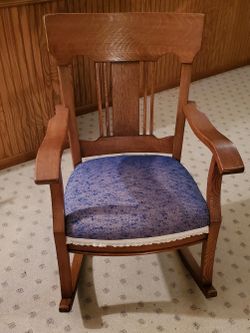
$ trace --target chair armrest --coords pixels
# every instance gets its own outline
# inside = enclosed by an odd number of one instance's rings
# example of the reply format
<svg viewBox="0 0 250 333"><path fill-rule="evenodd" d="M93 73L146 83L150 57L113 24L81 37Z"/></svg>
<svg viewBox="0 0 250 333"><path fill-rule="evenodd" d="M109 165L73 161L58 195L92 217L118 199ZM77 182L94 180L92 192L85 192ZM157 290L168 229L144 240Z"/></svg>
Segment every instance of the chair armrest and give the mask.
<svg viewBox="0 0 250 333"><path fill-rule="evenodd" d="M55 115L49 121L47 131L44 139L38 151L36 159L35 176L35 184L49 184L58 182L60 178L60 172L61 156L64 149L67 132L68 128L69 114L69 110L61 105L57 105L56 108Z"/></svg>
<svg viewBox="0 0 250 333"><path fill-rule="evenodd" d="M222 174L239 173L244 171L244 165L240 155L238 151L231 141L219 132L212 124L208 119L205 114L199 111L198 110L194 102L188 102L188 104L184 106L183 111L187 119L190 126L194 133L211 151L217 163L220 173Z"/></svg>

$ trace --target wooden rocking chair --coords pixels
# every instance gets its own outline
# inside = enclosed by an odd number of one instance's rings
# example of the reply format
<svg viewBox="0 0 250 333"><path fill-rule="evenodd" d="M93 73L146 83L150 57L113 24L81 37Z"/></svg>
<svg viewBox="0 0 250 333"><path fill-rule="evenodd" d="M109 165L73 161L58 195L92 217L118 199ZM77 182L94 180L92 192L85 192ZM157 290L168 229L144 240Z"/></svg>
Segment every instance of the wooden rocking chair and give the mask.
<svg viewBox="0 0 250 333"><path fill-rule="evenodd" d="M55 115L49 122L46 136L38 152L36 163L36 184L50 184L53 212L53 226L60 276L62 300L58 309L63 312L70 311L75 296L81 263L84 255L101 255L110 256L131 255L178 249L184 263L206 297L215 297L217 293L212 284L213 266L217 239L221 221L220 195L222 175L243 172L244 168L240 155L231 142L216 130L203 113L197 110L195 103L188 101L192 62L201 45L204 18L204 14L160 13L107 13L103 14L54 14L44 16L49 51L56 58L59 73L62 105L56 107ZM167 53L175 53L181 62L180 88L175 131L174 135L159 139L153 135L154 97L154 85L157 59ZM95 61L96 91L98 103L100 137L95 141L79 140L75 114L72 70L71 66L72 58L78 55L84 55ZM186 119L196 135L212 152L207 185L207 201L204 200L194 180L180 162L184 129ZM64 192L60 163L68 134L74 168ZM197 264L187 247L202 242L201 265ZM142 92L143 108L141 116L139 110L139 98ZM81 157L105 155L83 161ZM71 268L69 253L75 253Z"/></svg>

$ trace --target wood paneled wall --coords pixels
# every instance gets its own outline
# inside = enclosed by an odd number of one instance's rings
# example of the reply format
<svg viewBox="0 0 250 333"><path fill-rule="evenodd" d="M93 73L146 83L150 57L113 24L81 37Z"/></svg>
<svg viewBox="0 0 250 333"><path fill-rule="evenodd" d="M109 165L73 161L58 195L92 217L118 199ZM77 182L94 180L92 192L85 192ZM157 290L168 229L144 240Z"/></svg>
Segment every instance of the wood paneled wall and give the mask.
<svg viewBox="0 0 250 333"><path fill-rule="evenodd" d="M250 1L244 0L84 0L0 0L0 169L34 157L45 132L48 120L53 114L53 107L59 100L57 70L53 59L48 55L42 21L42 16L47 13L58 12L110 12L145 11L196 12L206 13L204 37L201 51L194 62L193 73L194 80L250 63ZM96 101L93 64L90 60L84 57L78 57L74 62L75 90L76 105L79 113L95 109ZM168 55L159 60L157 76L157 89L162 90L177 84L180 68L177 60L173 55Z"/></svg>

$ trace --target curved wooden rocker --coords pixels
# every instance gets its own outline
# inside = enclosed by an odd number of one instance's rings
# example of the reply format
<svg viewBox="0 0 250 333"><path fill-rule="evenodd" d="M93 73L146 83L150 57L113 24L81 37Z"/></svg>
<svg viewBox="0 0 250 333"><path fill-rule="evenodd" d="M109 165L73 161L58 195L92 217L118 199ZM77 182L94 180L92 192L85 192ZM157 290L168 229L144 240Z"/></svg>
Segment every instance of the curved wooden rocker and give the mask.
<svg viewBox="0 0 250 333"><path fill-rule="evenodd" d="M183 261L206 298L216 296L217 292L212 284L213 267L216 244L221 222L221 211L220 196L222 175L243 172L244 168L240 155L232 143L215 129L204 114L197 110L195 103L188 101L192 62L201 45L204 15L200 14L154 13L109 13L107 14L58 14L44 16L49 50L57 61L60 79L62 105L56 107L55 116L50 120L45 138L38 152L36 163L36 184L50 184L53 210L53 226L60 276L62 298L59 309L63 313L71 310L76 290L80 269L84 255L131 255L172 250L178 250ZM180 162L185 121L186 119L196 135L212 152L207 184L207 201L203 209L207 209L209 221L200 228L187 230L177 220L172 233L166 231L171 223L167 218L154 224L152 230L156 230L156 234L146 235L143 227L135 225L139 238L129 226L125 232L133 236L122 239L116 233L114 239L99 234L95 237L91 228L85 223L90 217L94 226L99 233L97 222L101 214L94 215L98 208L101 212L114 209L119 213L119 206L105 207L87 207L68 213L68 201L72 201L69 193L77 185L77 173L86 172L88 177L92 175L94 168L102 168L104 184L108 176L108 168L116 163L117 172L114 165L114 177L125 177L127 164L137 173L146 174L150 182L155 182L152 168L168 168L172 165L177 172L183 172L185 182L189 181L196 192L196 184L186 172ZM158 57L170 52L176 54L181 61L180 89L175 131L174 135L161 139L156 138L153 134L154 100L154 78ZM96 87L99 115L100 138L95 141L81 141L78 137L74 104L73 80L71 66L72 58L77 55L86 55L95 62L96 76ZM74 168L73 172L64 194L61 172L61 155L66 145L67 135L70 143ZM83 162L81 157L128 152L138 153L147 152L155 155L144 157L130 157L108 157L101 159L93 159L89 162ZM201 266L197 264L187 247L202 242ZM162 191L156 192L159 200L163 200L162 193L166 195L168 187L163 177ZM143 95L143 116L139 117L139 98ZM140 201L142 205L150 205L150 200L146 198L149 194L145 192L145 199ZM129 178L117 179L119 184L129 184ZM104 220L102 229L109 234L109 225ZM131 186L129 190L137 199L138 192ZM100 179L97 171L93 181L100 185ZM75 253L71 268L69 256L70 252ZM145 226L151 229L153 221L147 221ZM195 227L200 216L190 222ZM86 210L95 212L90 216L86 214ZM141 176L141 186L147 181ZM151 172L145 171L148 162ZM197 192L200 202L203 200L201 194ZM127 211L134 209L132 205L127 207ZM113 109L109 109L111 98ZM172 157L161 156L172 153ZM110 224L110 235L114 226ZM91 190L87 195L92 198ZM170 176L170 181L177 181ZM76 225L78 234L74 233Z"/></svg>

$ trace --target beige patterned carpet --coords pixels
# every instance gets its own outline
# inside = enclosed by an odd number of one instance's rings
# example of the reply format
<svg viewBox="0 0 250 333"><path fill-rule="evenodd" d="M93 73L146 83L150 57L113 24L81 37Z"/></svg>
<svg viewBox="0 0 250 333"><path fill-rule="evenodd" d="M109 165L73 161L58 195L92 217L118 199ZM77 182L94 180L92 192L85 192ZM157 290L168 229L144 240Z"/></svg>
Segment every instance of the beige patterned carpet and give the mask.
<svg viewBox="0 0 250 333"><path fill-rule="evenodd" d="M250 157L250 65L239 69L193 83L189 99L196 100L201 110L206 113L216 126L236 144L242 155L247 171L242 175L225 176L222 189L223 223L219 239L215 264L214 283L218 291L218 297L206 300L186 271L175 252L152 255L129 257L96 257L87 259L82 270L80 284L72 312L67 314L58 313L59 290L57 265L51 225L51 213L49 188L34 185L33 179L34 167L33 161L0 172L0 333L42 333L51 332L97 333L111 332L118 333L151 332L212 332L235 332L239 333L250 332L250 179L249 175ZM195 178L204 193L210 155L209 151L198 142L187 126L186 130L183 161ZM171 133L174 125L177 95L177 88L158 94L156 98L156 135L161 136ZM96 114L90 114L79 118L79 125L83 138L95 138L97 131ZM70 154L66 152L63 158L63 171L66 178L71 170ZM197 247L193 250L197 255L201 249Z"/></svg>

